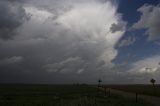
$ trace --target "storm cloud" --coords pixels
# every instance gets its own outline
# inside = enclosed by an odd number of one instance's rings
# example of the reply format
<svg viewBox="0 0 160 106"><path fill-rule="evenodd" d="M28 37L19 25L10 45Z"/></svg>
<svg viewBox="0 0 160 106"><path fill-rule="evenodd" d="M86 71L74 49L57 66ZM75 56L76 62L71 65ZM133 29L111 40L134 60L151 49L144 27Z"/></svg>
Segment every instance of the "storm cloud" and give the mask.
<svg viewBox="0 0 160 106"><path fill-rule="evenodd" d="M123 82L126 78L128 82L132 80L125 76L132 76L132 74L124 71L130 68L125 65L118 65L114 63L114 58L115 60L118 54L118 50L115 47L119 41L123 36L126 30L126 24L128 23L122 20L122 14L117 12L118 5L114 2L110 1L98 0L66 0L61 0L57 1L53 0L42 0L39 2L36 0L31 0L18 2L18 0L13 1L15 2L7 1L1 1L0 4L1 4L0 8L2 8L4 13L0 18L0 23L2 23L0 27L0 33L1 39L6 39L0 41L0 72L1 82L16 82L39 83L71 83L84 82L91 83L96 82L98 78L102 77L104 81L116 82L118 80ZM124 42L128 45L133 44L135 39L129 38ZM133 40L132 44L129 42ZM11 18L5 18L7 17L13 17Z"/></svg>
<svg viewBox="0 0 160 106"><path fill-rule="evenodd" d="M27 19L28 18L29 18L25 12L25 11L21 4L13 1L3 0L1 0L0 3L0 38L6 40L8 39L12 39L15 34L16 36L17 28L20 27Z"/></svg>
<svg viewBox="0 0 160 106"><path fill-rule="evenodd" d="M5 65L17 63L21 62L23 59L23 57L19 56L12 56L14 57L7 58L0 60L0 65Z"/></svg>

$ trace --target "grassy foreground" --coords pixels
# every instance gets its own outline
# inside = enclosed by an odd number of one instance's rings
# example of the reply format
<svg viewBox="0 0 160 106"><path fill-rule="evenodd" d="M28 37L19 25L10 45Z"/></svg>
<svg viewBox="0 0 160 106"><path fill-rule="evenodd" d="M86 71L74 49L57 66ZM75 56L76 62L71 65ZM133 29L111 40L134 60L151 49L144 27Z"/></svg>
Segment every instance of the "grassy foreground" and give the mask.
<svg viewBox="0 0 160 106"><path fill-rule="evenodd" d="M80 85L0 85L0 106L149 106L151 105L147 104L142 101L138 101L138 103L134 102L136 101L132 99L129 99L114 95L111 94L110 96L105 95L105 93L101 91L98 91L97 88L93 87L94 86Z"/></svg>

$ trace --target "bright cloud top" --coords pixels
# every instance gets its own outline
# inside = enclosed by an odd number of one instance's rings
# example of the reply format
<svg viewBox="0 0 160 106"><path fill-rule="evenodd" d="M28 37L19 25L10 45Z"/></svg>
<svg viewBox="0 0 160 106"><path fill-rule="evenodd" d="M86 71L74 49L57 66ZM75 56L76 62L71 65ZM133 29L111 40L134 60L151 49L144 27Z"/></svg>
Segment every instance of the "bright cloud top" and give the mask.
<svg viewBox="0 0 160 106"><path fill-rule="evenodd" d="M55 20L61 25L68 31L75 34L75 35L79 37L84 41L93 42L97 44L101 43L99 42L104 42L104 50L101 54L100 52L100 60L102 60L108 63L109 63L116 57L117 53L117 52L114 48L114 47L117 42L122 36L124 32L124 30L120 30L113 33L112 33L111 29L110 29L113 24L118 24L122 21L120 16L121 15L116 12L117 8L116 6L115 6L110 2L103 3L95 1L91 1L93 2L85 2L78 4L75 3L71 9L62 15L57 18L59 19ZM124 27L126 26L122 26L120 27ZM74 37L76 36L71 36Z"/></svg>

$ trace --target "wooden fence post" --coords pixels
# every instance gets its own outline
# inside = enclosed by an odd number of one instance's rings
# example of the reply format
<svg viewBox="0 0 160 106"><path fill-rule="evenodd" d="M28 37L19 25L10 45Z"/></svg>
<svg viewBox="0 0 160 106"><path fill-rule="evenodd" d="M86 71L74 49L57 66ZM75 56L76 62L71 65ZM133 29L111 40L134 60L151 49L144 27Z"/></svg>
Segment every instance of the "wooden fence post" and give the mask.
<svg viewBox="0 0 160 106"><path fill-rule="evenodd" d="M109 96L110 98L110 87L108 92Z"/></svg>
<svg viewBox="0 0 160 106"><path fill-rule="evenodd" d="M136 104L138 101L138 93L136 93Z"/></svg>
<svg viewBox="0 0 160 106"><path fill-rule="evenodd" d="M105 86L104 90L105 88L105 97L107 94L107 90Z"/></svg>

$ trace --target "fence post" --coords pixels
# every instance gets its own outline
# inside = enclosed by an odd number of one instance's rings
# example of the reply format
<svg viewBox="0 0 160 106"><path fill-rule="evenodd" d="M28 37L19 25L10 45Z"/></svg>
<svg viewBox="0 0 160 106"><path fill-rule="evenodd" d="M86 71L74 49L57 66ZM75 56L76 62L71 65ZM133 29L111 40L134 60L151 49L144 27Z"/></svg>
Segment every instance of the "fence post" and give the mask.
<svg viewBox="0 0 160 106"><path fill-rule="evenodd" d="M97 106L96 97L95 99L95 106Z"/></svg>
<svg viewBox="0 0 160 106"><path fill-rule="evenodd" d="M104 87L105 91L105 97L107 95L107 91L106 87Z"/></svg>
<svg viewBox="0 0 160 106"><path fill-rule="evenodd" d="M110 87L108 92L109 96L110 98Z"/></svg>
<svg viewBox="0 0 160 106"><path fill-rule="evenodd" d="M136 93L136 104L138 101L138 93Z"/></svg>

